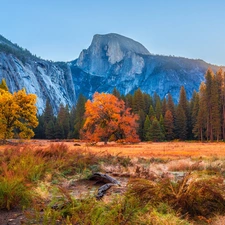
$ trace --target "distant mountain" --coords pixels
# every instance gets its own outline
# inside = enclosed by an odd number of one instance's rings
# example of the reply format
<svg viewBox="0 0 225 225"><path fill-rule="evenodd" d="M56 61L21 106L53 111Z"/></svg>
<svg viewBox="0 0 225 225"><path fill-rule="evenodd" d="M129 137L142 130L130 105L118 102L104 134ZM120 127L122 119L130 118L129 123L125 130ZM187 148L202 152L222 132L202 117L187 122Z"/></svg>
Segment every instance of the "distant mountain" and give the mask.
<svg viewBox="0 0 225 225"><path fill-rule="evenodd" d="M86 95L89 99L95 91L102 92L111 92L115 87L123 94L133 93L138 87L144 92L153 95L156 91L162 99L169 93L171 93L175 101L178 102L180 88L183 84L187 92L187 96L190 98L194 89L198 91L199 85L204 79L204 75L209 66L215 71L219 68L209 64L201 60L196 60L178 57L154 55L150 54L148 50L139 43L123 36L116 34L108 34L104 35L95 35L90 46L87 50L83 50L77 60L71 62L71 69L77 95L81 93Z"/></svg>
<svg viewBox="0 0 225 225"><path fill-rule="evenodd" d="M45 107L45 103L47 99L49 99L53 108L55 113L56 113L59 107L60 103L67 104L71 107L76 101L75 91L70 68L66 63L55 63L38 58L30 53L29 51L22 48L12 43L0 35L0 79L5 78L8 86L11 92L14 92L25 87L27 92L36 94L38 97L37 105L39 113L42 113Z"/></svg>
<svg viewBox="0 0 225 225"><path fill-rule="evenodd" d="M156 91L162 99L170 92L174 98L175 102L178 102L180 86L184 85L186 89L188 98L190 98L194 89L198 90L200 84L204 79L204 74L210 66L215 72L219 67L207 63L201 60L195 60L178 57L154 55L149 52L143 45L129 38L116 34L108 34L104 35L95 35L89 48L81 52L79 58L70 62L52 62L41 59L33 55L27 50L22 48L6 39L0 35L0 79L5 78L11 92L17 91L25 87L28 93L33 93L38 96L38 100L37 104L39 113L43 112L46 100L49 99L56 114L60 103L67 104L70 106L75 105L77 97L81 93L90 99L95 91L110 93L115 87L123 94L133 93L138 87L144 92L152 95Z"/></svg>

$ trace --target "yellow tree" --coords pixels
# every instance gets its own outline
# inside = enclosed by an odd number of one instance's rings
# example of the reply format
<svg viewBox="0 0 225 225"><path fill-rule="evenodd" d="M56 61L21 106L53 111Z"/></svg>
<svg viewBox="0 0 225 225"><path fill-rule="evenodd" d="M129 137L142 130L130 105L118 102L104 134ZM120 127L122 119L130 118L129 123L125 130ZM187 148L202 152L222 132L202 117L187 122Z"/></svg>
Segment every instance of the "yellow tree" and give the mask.
<svg viewBox="0 0 225 225"><path fill-rule="evenodd" d="M95 93L92 101L88 100L85 105L85 120L83 128L81 131L81 137L88 140L97 142L100 141L104 141L106 144L108 140L115 140L122 139L126 141L133 142L138 142L139 140L136 130L138 126L137 122L138 116L130 112L130 109L126 109L124 101L119 99L115 96L111 94L101 93Z"/></svg>
<svg viewBox="0 0 225 225"><path fill-rule="evenodd" d="M12 94L8 91L4 89L0 88L0 139L6 140L8 138L12 138L15 132L19 135L20 138L30 138L34 136L34 132L33 132L32 128L38 126L38 121L36 115L37 111L36 102L36 95L32 94L26 94L26 91L24 89L19 91Z"/></svg>

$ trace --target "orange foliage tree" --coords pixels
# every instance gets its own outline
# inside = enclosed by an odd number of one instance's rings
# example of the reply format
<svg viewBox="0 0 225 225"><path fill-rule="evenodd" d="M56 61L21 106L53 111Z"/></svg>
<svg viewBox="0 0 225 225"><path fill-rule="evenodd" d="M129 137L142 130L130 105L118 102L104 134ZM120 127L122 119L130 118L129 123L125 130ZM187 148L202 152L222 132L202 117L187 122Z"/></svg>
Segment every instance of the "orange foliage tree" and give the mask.
<svg viewBox="0 0 225 225"><path fill-rule="evenodd" d="M81 131L81 138L92 141L96 142L100 141L104 141L106 143L110 140L123 140L127 142L138 142L140 141L136 131L138 127L137 119L138 121L138 115L131 113L129 108L125 109L125 104L123 100L120 100L112 94L102 93L101 94L96 92L93 96L93 101L88 100L85 105L85 121L83 127Z"/></svg>

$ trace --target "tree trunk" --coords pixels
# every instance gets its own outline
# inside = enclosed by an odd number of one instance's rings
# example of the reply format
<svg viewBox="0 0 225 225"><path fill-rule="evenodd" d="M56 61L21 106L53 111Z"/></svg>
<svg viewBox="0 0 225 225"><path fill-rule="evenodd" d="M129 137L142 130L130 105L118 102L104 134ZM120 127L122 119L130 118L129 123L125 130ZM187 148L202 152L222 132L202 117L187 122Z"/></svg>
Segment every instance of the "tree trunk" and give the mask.
<svg viewBox="0 0 225 225"><path fill-rule="evenodd" d="M110 186L119 185L120 187L120 182L115 179L112 177L106 174L99 173L95 173L88 179L92 180L96 180L96 181L104 183L104 185L99 188L98 191L97 195L96 196L97 199L100 199L105 195L106 191L110 189L112 187Z"/></svg>

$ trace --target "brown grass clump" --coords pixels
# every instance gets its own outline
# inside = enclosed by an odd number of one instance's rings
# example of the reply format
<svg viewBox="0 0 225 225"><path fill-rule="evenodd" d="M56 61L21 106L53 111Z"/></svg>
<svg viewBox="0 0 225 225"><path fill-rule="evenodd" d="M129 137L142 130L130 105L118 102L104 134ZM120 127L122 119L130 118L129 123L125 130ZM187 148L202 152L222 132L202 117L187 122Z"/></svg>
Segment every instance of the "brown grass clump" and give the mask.
<svg viewBox="0 0 225 225"><path fill-rule="evenodd" d="M190 159L182 159L178 160L174 160L169 162L167 166L169 171L192 171L196 170L199 171L204 169L204 162L203 164L202 160L197 160L199 161L194 162Z"/></svg>
<svg viewBox="0 0 225 225"><path fill-rule="evenodd" d="M209 217L215 213L225 213L225 195L224 197L225 185L222 178L216 177L210 177L202 178L193 174L188 174L179 182L175 183L168 179L162 179L156 182L140 179L131 180L129 183L129 191L134 195L138 197L141 201L146 202L150 202L156 205L162 202L167 202L174 210L178 211L183 215L187 215L192 217L199 216Z"/></svg>

